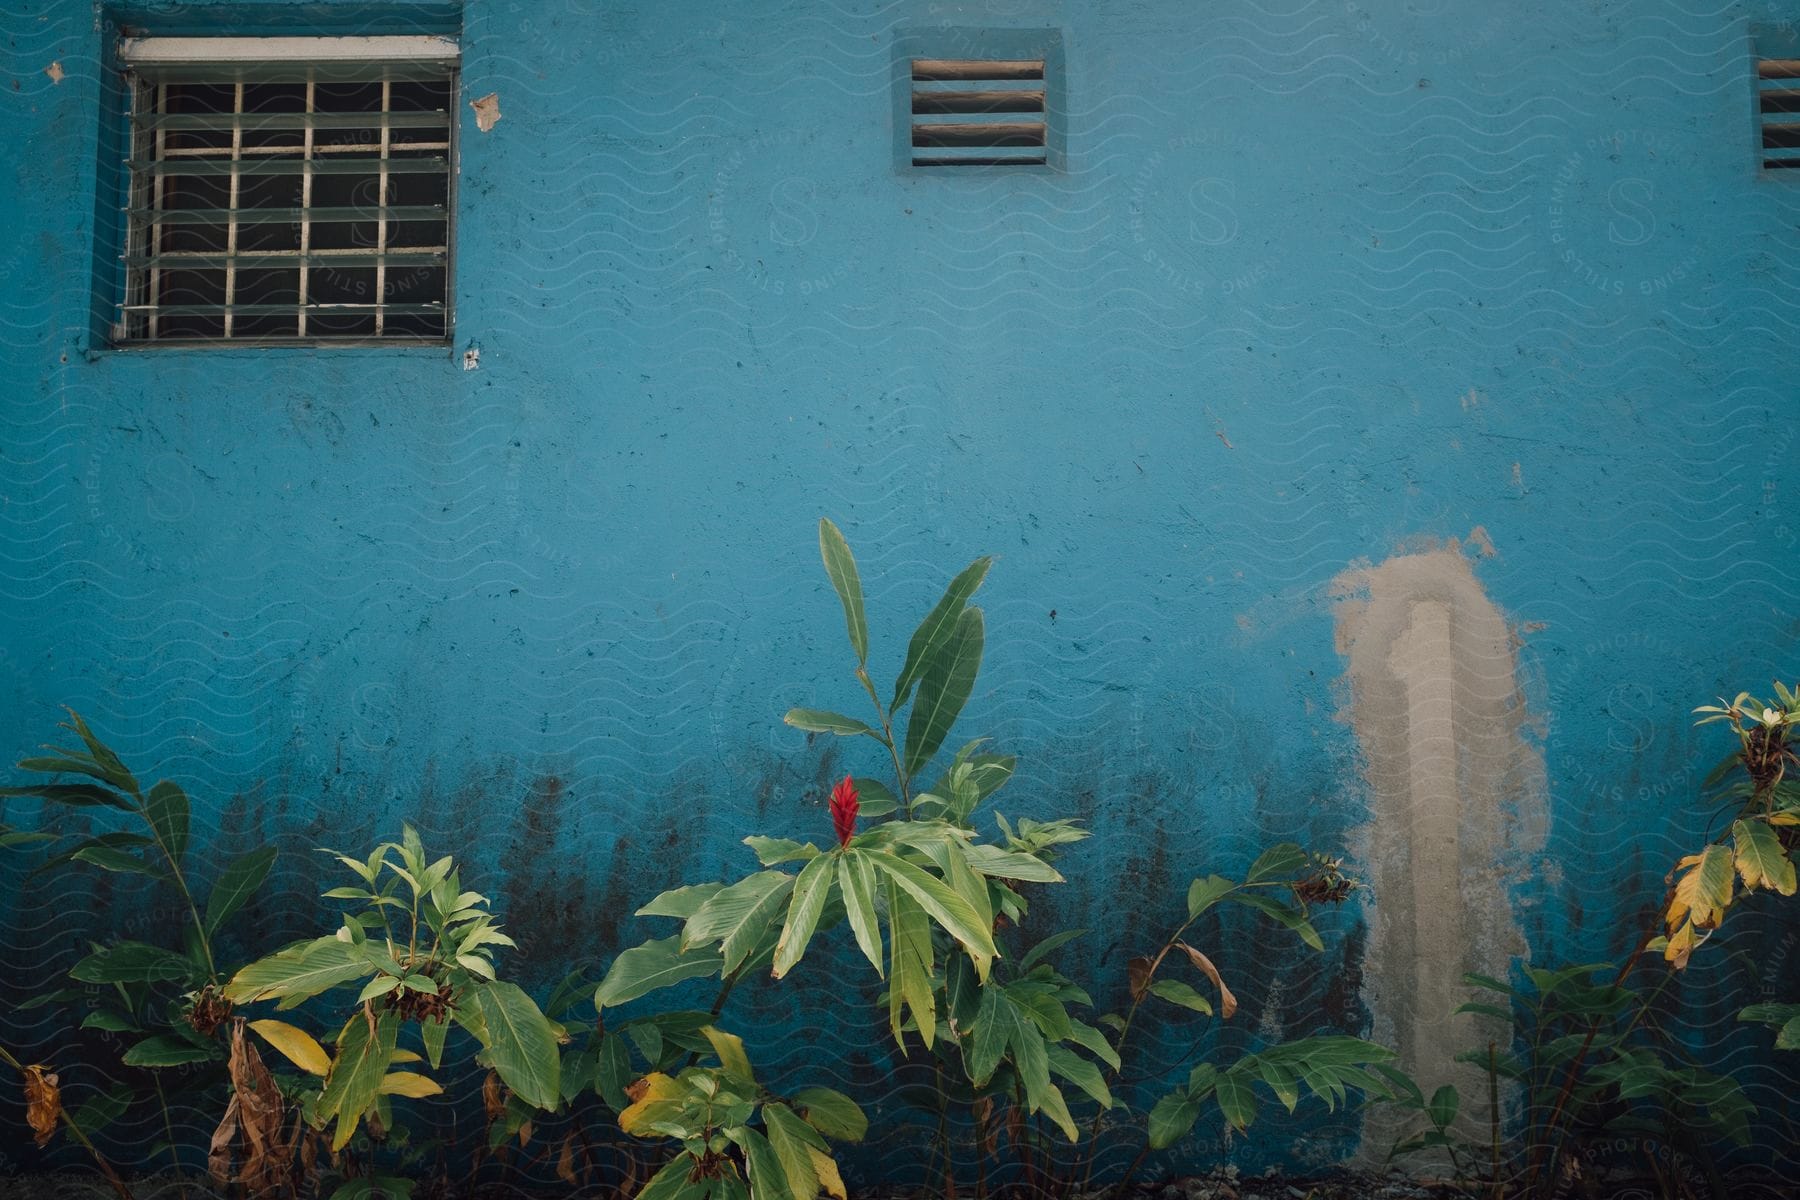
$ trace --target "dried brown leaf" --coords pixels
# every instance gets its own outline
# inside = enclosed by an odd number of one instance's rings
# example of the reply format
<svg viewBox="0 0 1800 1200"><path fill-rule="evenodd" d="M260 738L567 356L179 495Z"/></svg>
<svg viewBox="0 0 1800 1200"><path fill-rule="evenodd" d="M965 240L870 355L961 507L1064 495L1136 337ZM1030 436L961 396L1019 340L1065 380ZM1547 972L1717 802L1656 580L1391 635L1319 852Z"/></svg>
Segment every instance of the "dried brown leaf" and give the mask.
<svg viewBox="0 0 1800 1200"><path fill-rule="evenodd" d="M1129 986L1131 995L1134 1001L1140 1000L1150 986L1157 963L1150 958L1141 956L1130 959L1127 964Z"/></svg>
<svg viewBox="0 0 1800 1200"><path fill-rule="evenodd" d="M483 1081L482 1092L485 1115L488 1120L492 1121L504 1113L506 1105L504 1089L496 1072L490 1071Z"/></svg>
<svg viewBox="0 0 1800 1200"><path fill-rule="evenodd" d="M240 1103L235 1094L229 1101L218 1126L213 1133L209 1147L208 1160L208 1172L213 1181L222 1188L228 1188L232 1182L234 1174L233 1167L234 1162L233 1147L239 1132Z"/></svg>
<svg viewBox="0 0 1800 1200"><path fill-rule="evenodd" d="M1184 951L1192 964L1209 978L1218 990L1220 995L1220 1014L1223 1019L1228 1019L1234 1015L1238 1006L1236 998L1224 982L1217 968L1206 955L1184 942L1177 942L1178 947Z"/></svg>
<svg viewBox="0 0 1800 1200"><path fill-rule="evenodd" d="M556 1175L566 1183L574 1184L578 1181L574 1163L575 1134L569 1132L562 1141L556 1165Z"/></svg>
<svg viewBox="0 0 1800 1200"><path fill-rule="evenodd" d="M36 1145L43 1148L54 1135L63 1110L57 1075L41 1064L24 1067L24 1090L27 1107L27 1120L33 1132Z"/></svg>

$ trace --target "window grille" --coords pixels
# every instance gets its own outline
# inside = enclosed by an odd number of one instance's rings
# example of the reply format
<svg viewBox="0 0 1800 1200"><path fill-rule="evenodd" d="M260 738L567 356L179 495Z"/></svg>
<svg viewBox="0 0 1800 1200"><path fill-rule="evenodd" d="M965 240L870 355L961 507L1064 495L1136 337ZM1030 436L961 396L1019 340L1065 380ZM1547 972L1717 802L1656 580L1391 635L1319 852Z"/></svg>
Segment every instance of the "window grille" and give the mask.
<svg viewBox="0 0 1800 1200"><path fill-rule="evenodd" d="M1044 60L975 60L914 58L911 64L913 121L910 129L913 166L946 166L1045 165L1047 138Z"/></svg>
<svg viewBox="0 0 1800 1200"><path fill-rule="evenodd" d="M121 45L130 94L124 288L114 338L124 344L379 342L446 342L450 333L450 275L457 89L455 42L426 36L358 38L143 38Z"/></svg>

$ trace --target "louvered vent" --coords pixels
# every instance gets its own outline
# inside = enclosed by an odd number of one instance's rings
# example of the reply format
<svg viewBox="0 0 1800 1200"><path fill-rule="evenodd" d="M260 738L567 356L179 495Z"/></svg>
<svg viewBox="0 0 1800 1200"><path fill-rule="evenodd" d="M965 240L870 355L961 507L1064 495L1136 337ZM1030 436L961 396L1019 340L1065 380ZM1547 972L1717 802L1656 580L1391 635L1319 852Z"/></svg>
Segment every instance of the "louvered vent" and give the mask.
<svg viewBox="0 0 1800 1200"><path fill-rule="evenodd" d="M1042 166L1048 162L1044 59L913 59L911 63L911 163L916 167Z"/></svg>
<svg viewBox="0 0 1800 1200"><path fill-rule="evenodd" d="M1800 59L1783 59L1765 58L1758 61L1758 81L1762 164L1765 169L1800 168Z"/></svg>

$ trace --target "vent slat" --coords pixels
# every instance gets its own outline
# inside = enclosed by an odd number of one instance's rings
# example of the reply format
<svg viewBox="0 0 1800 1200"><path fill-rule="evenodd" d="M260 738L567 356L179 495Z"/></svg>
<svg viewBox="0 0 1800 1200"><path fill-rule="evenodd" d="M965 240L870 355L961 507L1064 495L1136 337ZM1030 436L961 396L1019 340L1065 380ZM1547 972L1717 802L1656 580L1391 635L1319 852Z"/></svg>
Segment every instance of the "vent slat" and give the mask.
<svg viewBox="0 0 1800 1200"><path fill-rule="evenodd" d="M956 157L914 157L913 166L931 166L935 167L950 166L1046 166L1047 159L1042 155L1002 156L973 155Z"/></svg>
<svg viewBox="0 0 1800 1200"><path fill-rule="evenodd" d="M1800 78L1800 59L1763 59L1758 62L1758 77L1764 79L1777 79Z"/></svg>
<svg viewBox="0 0 1800 1200"><path fill-rule="evenodd" d="M1021 80L1038 80L1044 78L1044 60L977 60L913 59L912 64L912 78L916 81Z"/></svg>
<svg viewBox="0 0 1800 1200"><path fill-rule="evenodd" d="M1764 123L1762 130L1762 144L1764 148L1800 148L1800 123Z"/></svg>
<svg viewBox="0 0 1800 1200"><path fill-rule="evenodd" d="M912 110L915 115L934 114L1005 113L1023 112L1043 113L1045 105L1045 93L1041 89L1010 91L914 91L912 101Z"/></svg>
<svg viewBox="0 0 1800 1200"><path fill-rule="evenodd" d="M960 123L956 124L914 124L912 137L914 147L975 147L1044 146L1046 138L1045 126L1041 123Z"/></svg>
<svg viewBox="0 0 1800 1200"><path fill-rule="evenodd" d="M1763 91L1759 94L1760 108L1763 113L1800 113L1800 89L1772 89Z"/></svg>

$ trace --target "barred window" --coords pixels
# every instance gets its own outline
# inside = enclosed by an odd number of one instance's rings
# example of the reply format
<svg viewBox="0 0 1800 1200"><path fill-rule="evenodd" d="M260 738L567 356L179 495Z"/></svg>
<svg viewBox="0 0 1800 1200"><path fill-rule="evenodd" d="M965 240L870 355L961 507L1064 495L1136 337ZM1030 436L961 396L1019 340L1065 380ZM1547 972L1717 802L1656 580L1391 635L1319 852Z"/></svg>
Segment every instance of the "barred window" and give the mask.
<svg viewBox="0 0 1800 1200"><path fill-rule="evenodd" d="M449 337L457 50L454 42L436 37L296 37L292 38L141 38L120 46L130 92L129 179L122 298L113 334L120 344L445 343Z"/></svg>

